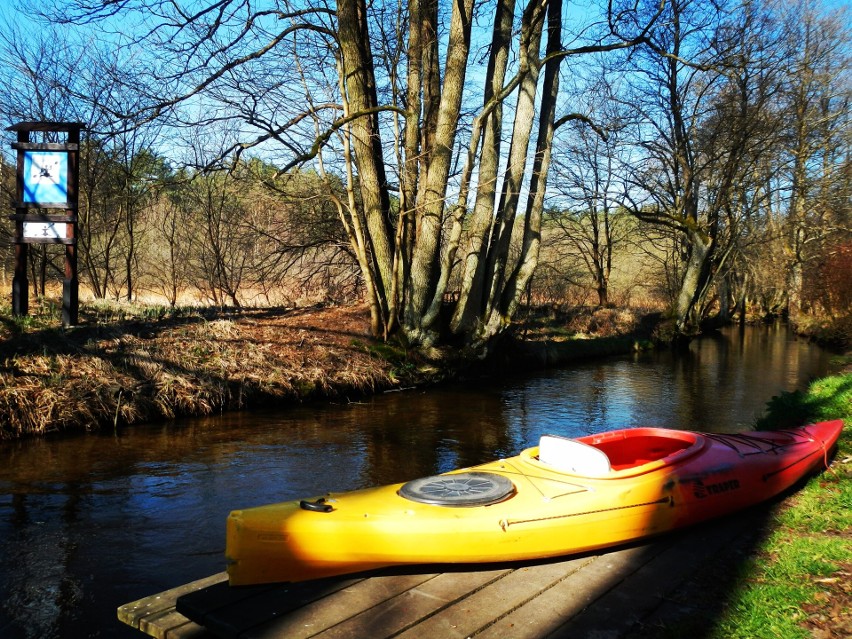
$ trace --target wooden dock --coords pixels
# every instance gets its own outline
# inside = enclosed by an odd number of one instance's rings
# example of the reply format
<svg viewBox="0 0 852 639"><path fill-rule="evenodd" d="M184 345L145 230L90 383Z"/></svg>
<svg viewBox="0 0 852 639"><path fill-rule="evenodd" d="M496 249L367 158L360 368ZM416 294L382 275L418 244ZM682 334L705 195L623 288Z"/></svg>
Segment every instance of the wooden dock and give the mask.
<svg viewBox="0 0 852 639"><path fill-rule="evenodd" d="M446 566L374 572L366 576L328 579L305 583L229 588L225 572L119 607L119 620L153 637L162 639L359 638L452 638L503 639L589 637L608 639L653 637L660 624L684 621L711 624L719 609L729 577L759 539L769 508L763 507L695 529L670 535L648 543L554 561L493 566L466 566L447 570Z"/></svg>

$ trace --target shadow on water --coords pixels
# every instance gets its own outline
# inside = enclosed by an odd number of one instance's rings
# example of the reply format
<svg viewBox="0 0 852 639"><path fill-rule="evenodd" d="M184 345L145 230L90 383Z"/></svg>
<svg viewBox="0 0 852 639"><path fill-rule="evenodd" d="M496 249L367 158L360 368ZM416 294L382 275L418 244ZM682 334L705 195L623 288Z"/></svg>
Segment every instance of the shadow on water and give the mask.
<svg viewBox="0 0 852 639"><path fill-rule="evenodd" d="M750 428L770 397L805 386L811 378L827 374L829 354L791 338L781 329L749 329L699 341L683 354L660 352L582 363L528 377L484 381L462 387L387 394L358 404L301 407L280 412L226 414L220 417L125 429L114 435L96 434L0 443L0 629L4 639L122 637L140 636L116 620L117 606L223 570L224 522L231 509L406 480L513 455L548 432L573 436L620 427L644 425L717 431L740 431Z"/></svg>

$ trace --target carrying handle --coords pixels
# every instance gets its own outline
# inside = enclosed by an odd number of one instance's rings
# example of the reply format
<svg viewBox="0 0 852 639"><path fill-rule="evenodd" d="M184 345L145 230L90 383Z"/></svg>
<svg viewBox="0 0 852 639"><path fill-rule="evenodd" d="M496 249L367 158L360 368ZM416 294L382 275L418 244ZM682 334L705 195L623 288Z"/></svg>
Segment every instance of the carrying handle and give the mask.
<svg viewBox="0 0 852 639"><path fill-rule="evenodd" d="M301 509L316 512L320 512L329 513L333 511L333 507L331 505L327 504L325 498L320 498L313 502L302 500L299 503Z"/></svg>

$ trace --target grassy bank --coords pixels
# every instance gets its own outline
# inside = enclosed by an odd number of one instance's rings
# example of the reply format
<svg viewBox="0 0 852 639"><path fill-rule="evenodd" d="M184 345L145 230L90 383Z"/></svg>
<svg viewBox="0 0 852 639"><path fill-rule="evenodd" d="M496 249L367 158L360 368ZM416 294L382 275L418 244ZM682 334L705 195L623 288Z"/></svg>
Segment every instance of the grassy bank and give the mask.
<svg viewBox="0 0 852 639"><path fill-rule="evenodd" d="M831 467L808 481L802 488L771 509L762 536L746 557L739 557L725 564L724 558L718 558L715 568L720 574L696 575L698 596L707 601L723 601L721 616L704 617L699 613L665 627L649 629L653 637L692 637L708 639L824 639L849 637L852 620L852 372L815 381L808 390L782 394L771 401L760 426L770 428L840 418L844 419L845 426ZM733 586L730 579L727 571L734 571ZM725 591L718 592L719 584L725 584Z"/></svg>
<svg viewBox="0 0 852 639"><path fill-rule="evenodd" d="M774 513L770 534L758 552L743 566L738 585L727 604L726 615L716 629L715 637L735 638L782 637L793 639L797 637L847 637L852 624L852 481L852 372L815 381L807 391L781 395L770 402L764 425L788 426L791 413L799 423L841 418L846 422L832 468L813 478Z"/></svg>
<svg viewBox="0 0 852 639"><path fill-rule="evenodd" d="M9 438L53 432L115 427L182 416L206 415L229 410L306 401L316 398L356 397L402 383L399 366L387 358L378 356L366 347L368 319L363 308L263 309L244 311L238 314L191 308L137 307L125 305L83 305L80 326L62 330L54 313L48 311L25 318L11 318L8 312L0 312L0 437Z"/></svg>
<svg viewBox="0 0 852 639"><path fill-rule="evenodd" d="M351 399L388 389L430 384L467 370L463 362L454 361L441 365L422 360L398 345L374 341L369 334L369 311L363 306L243 309L236 313L195 307L175 308L110 303L82 304L79 326L63 330L56 306L37 306L27 318L13 318L8 308L0 310L0 439L59 432L111 428L184 416L202 416L233 410L292 404L318 399ZM637 341L623 336L636 330L641 318L628 311L585 310L568 317L551 317L541 324L533 322L520 338L511 340L516 350L523 343L529 367L560 363L575 357L590 357L632 351Z"/></svg>

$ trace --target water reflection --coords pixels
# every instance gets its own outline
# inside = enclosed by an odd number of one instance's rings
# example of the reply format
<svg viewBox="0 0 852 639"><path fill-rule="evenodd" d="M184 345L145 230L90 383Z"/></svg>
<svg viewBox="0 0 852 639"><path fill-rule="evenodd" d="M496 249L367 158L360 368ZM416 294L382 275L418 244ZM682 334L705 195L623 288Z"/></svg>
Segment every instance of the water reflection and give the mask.
<svg viewBox="0 0 852 639"><path fill-rule="evenodd" d="M580 364L526 378L483 381L463 387L388 394L358 404L303 407L278 413L232 414L216 418L134 428L115 433L0 444L0 553L0 637L13 638L137 637L114 618L117 605L223 570L224 519L233 508L411 479L514 454L549 432L575 436L623 426L649 425L719 431L749 429L771 395L805 386L809 378L826 373L829 355L807 343L790 338L783 328L732 330L694 343L686 353L651 353Z"/></svg>

